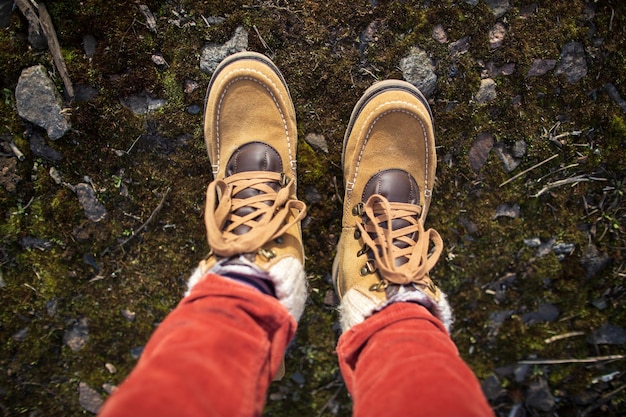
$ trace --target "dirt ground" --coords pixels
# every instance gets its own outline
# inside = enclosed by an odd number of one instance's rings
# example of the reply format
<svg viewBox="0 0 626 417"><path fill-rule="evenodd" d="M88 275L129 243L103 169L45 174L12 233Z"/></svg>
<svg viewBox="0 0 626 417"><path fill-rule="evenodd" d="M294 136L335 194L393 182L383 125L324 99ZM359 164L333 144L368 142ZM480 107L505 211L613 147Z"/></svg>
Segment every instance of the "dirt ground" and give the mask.
<svg viewBox="0 0 626 417"><path fill-rule="evenodd" d="M188 275L208 250L202 218L205 188L212 176L202 136L202 105L210 76L199 68L202 47L227 42L240 26L248 32L248 49L269 55L285 75L295 104L299 126L299 195L310 207L303 231L311 295L296 337L287 353L287 377L271 385L265 415L350 416L351 403L340 375L334 350L339 335L330 271L339 235L343 188L340 163L343 135L353 106L365 89L378 80L403 77L399 62L417 46L431 58L438 85L429 100L436 121L438 174L427 226L440 231L446 247L433 276L447 294L457 317L452 334L460 353L480 379L495 411L501 416L617 416L626 414L625 330L626 166L626 112L618 94L626 97L626 6L619 0L510 1L505 13L497 17L491 1L349 1L172 1L57 0L47 3L72 83L98 92L84 101L66 101L64 105L73 129L55 142L17 114L15 90L23 68L43 64L62 94L65 88L48 50L33 49L28 39L28 21L15 9L6 28L0 29L0 66L3 94L0 104L0 335L0 409L5 416L78 415L89 413L132 369L150 334L182 297ZM587 74L573 82L560 72L564 44L581 43ZM107 214L101 221L89 220L73 188L65 185L90 184ZM138 93L167 101L162 108L138 116L121 103ZM542 75L527 76L535 59L554 60L556 67ZM482 79L491 78L497 94L481 104L477 98ZM61 160L34 151L33 137L39 135ZM323 135L327 151L304 141L307 134ZM523 142L524 150L514 155L518 166L508 173L504 161ZM156 32L139 8L144 4L155 16ZM506 34L497 48L490 34L498 26ZM443 29L446 39L433 37L433 28ZM14 155L10 142L25 155L21 160Z"/></svg>

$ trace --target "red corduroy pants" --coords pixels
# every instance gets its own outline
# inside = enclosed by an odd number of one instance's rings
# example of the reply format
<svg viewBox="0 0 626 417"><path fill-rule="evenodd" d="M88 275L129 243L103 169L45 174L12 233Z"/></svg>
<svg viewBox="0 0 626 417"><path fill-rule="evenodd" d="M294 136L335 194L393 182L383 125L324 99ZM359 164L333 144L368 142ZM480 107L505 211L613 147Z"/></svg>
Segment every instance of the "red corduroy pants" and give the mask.
<svg viewBox="0 0 626 417"><path fill-rule="evenodd" d="M148 417L172 416L185 417L212 416L235 417L261 416L268 388L280 364L287 345L294 335L297 326L295 320L277 300L240 283L215 275L210 275L196 285L159 326L148 342L136 367L104 405L99 415L103 417L119 416ZM341 371L354 402L353 416L493 416L492 412L473 373L459 356L456 348L442 324L420 305L409 303L395 303L341 335L337 349Z"/></svg>

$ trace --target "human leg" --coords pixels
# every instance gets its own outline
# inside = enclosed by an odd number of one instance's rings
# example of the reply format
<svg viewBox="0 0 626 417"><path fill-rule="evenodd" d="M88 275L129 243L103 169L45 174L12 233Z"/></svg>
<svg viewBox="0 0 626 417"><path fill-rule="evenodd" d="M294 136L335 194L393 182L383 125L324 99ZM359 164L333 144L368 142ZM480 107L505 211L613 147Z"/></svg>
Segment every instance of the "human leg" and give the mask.
<svg viewBox="0 0 626 417"><path fill-rule="evenodd" d="M369 89L355 107L345 136L342 162L344 171L345 189L342 231L333 268L334 284L341 299L340 310L343 333L338 346L340 365L347 385L355 402L354 415L492 415L475 377L460 357L448 333L453 318L446 296L431 280L430 271L436 263L443 247L442 239L435 230L424 228L435 179L436 157L432 116L427 102L415 87L401 81L391 80L376 84Z"/></svg>
<svg viewBox="0 0 626 417"><path fill-rule="evenodd" d="M300 222L306 211L305 204L297 200L295 155L297 141L295 111L284 79L272 62L260 54L245 52L230 56L218 66L211 80L207 94L204 132L214 179L208 187L205 217L210 253L200 264L188 282L189 293L159 327L149 342L136 368L128 379L105 405L102 416L139 415L193 415L252 416L261 414L268 385L279 369L286 345L293 336L307 296Z"/></svg>

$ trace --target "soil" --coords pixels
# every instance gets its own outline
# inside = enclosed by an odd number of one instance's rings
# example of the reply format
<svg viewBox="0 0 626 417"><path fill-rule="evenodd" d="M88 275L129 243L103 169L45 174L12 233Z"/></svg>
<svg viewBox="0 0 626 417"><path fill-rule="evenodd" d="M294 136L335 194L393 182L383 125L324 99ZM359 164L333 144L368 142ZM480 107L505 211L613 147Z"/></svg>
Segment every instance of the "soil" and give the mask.
<svg viewBox="0 0 626 417"><path fill-rule="evenodd" d="M299 194L310 207L303 229L311 294L296 337L286 355L286 377L269 388L266 415L350 416L351 403L338 369L334 350L338 336L336 306L329 277L340 229L343 188L340 164L343 135L353 104L374 81L403 76L398 63L417 45L433 60L438 81L430 102L435 117L439 162L436 185L427 225L440 231L446 248L432 276L448 295L457 319L451 334L462 356L479 377L497 415L617 416L626 414L626 380L623 333L626 326L626 233L625 178L626 114L616 94L626 96L626 6L619 0L537 2L511 0L507 12L498 18L484 1L226 1L154 0L143 2L156 17L156 32L151 30L136 1L58 0L47 5L72 82L98 91L94 99L65 102L73 129L57 141L44 141L62 160L47 159L31 150L32 136L46 134L17 115L15 89L22 69L44 64L61 92L64 88L49 52L30 47L27 20L15 10L7 27L0 30L1 116L0 247L0 407L4 415L82 415L87 411L85 386L102 398L131 371L150 334L182 297L188 275L208 251L203 222L204 191L212 176L202 136L203 115L189 110L202 105L210 76L199 69L200 52L206 44L224 44L241 25L249 32L249 49L271 56L288 81L299 123ZM588 73L576 82L552 69L539 76L526 76L537 58L562 62L561 51L568 42L582 43ZM89 183L107 215L98 222L88 219L72 186ZM145 94L168 101L161 109L138 116L120 103L130 95ZM475 96L489 72L498 94L479 105ZM511 172L498 156L498 149L513 153L522 140L526 146ZM308 134L326 139L327 152L304 141ZM96 39L94 54L84 52L87 34ZM8 146L11 140L26 156L19 161ZM489 32L496 27L500 46L490 46ZM488 148L469 152L478 141ZM482 155L479 165L468 155Z"/></svg>

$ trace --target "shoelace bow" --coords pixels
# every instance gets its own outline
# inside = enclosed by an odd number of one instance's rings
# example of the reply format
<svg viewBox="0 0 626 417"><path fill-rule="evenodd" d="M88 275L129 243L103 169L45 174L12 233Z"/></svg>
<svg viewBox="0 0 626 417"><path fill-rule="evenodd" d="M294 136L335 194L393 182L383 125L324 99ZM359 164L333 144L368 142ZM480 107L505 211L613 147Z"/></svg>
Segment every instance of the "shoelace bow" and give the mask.
<svg viewBox="0 0 626 417"><path fill-rule="evenodd" d="M376 268L380 271L380 275L389 282L401 285L412 283L428 285L430 283L429 272L435 266L443 249L443 242L438 232L433 229L424 230L423 222L418 220L422 208L413 204L393 202L389 202L385 197L375 194L370 197L364 206L364 213L370 221L365 223L357 222L357 226L365 243L373 252ZM394 230L392 228L392 222L395 218L407 221L410 225ZM403 257L408 258L408 262L396 267L395 259ZM408 246L403 248L393 245L396 240L404 243ZM429 249L431 240L434 246L434 250L429 256ZM417 239L413 240L409 237L417 231ZM386 228L380 225L386 222Z"/></svg>
<svg viewBox="0 0 626 417"><path fill-rule="evenodd" d="M295 193L295 182L291 180L277 192L267 183L281 183L282 174L270 171L259 171L238 173L213 182L209 186L207 192L207 200L205 216L209 245L218 256L226 257L244 253L252 253L257 251L267 242L281 236L292 226L304 218L306 214L306 204L289 196ZM244 199L233 197L240 192L249 188L257 189L260 193ZM240 225L249 226L249 231L243 234L237 234L232 231ZM251 212L240 217L234 212L244 207L252 208ZM216 199L220 200L216 207Z"/></svg>

